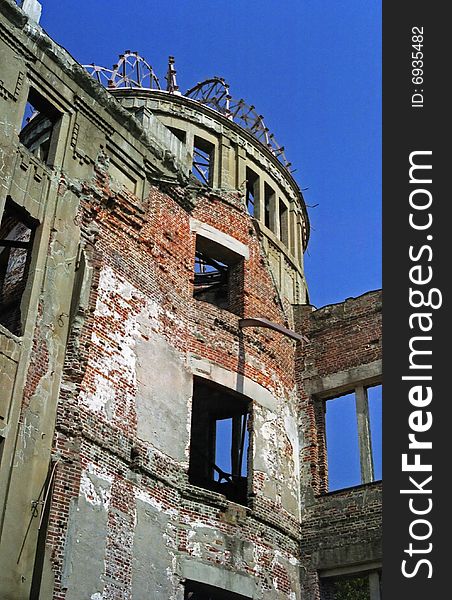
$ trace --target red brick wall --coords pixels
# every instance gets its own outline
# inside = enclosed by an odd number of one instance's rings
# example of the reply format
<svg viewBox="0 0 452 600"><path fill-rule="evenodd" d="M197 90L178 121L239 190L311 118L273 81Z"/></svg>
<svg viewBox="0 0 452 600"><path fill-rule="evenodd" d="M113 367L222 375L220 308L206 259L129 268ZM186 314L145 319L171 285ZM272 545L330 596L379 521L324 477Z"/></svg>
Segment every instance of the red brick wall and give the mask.
<svg viewBox="0 0 452 600"><path fill-rule="evenodd" d="M277 500L261 495L260 472L253 475L251 507L234 517L217 499L192 498L188 489L187 463L179 463L139 439L134 401L136 384L125 361L124 345L129 338L128 325L146 304L156 308L158 333L181 355L194 354L230 371L237 371L269 390L277 398L294 398L295 376L295 344L282 335L266 330L239 330L237 315L193 298L195 234L190 231L191 216L228 234L249 247L250 255L244 266L243 315L251 317L261 316L285 325L289 323L283 312L251 219L246 214L240 198L233 194L223 198L198 195L191 210L181 204L182 190L172 190L170 195L154 187L143 204L127 193L111 195L104 173L99 169L95 188L84 188L78 220L86 245L86 254L93 273L89 306L78 310L69 339L57 420L53 454L62 457L57 468L50 518L48 541L55 578L55 599L62 600L67 596L61 578L70 504L80 494L80 477L91 464L110 476L112 483L109 516L105 563L108 598L127 598L124 590L130 589L136 492L141 490L167 510L177 512L173 542L179 554L194 555L186 536L191 520L201 521L233 538L238 536L255 547L256 565L238 567L233 552L206 547L206 561L255 576L264 590L276 587L288 597L298 589L298 573L295 567L290 574L283 564L298 560L298 517L287 512ZM108 419L104 410L98 410L93 399L102 387L115 389L114 414ZM140 483L130 481L130 471L139 473ZM288 460L296 461L291 447L285 449ZM275 428L284 431L283 422L278 415ZM113 273L115 279L106 289L107 275ZM131 459L132 447L138 459Z"/></svg>
<svg viewBox="0 0 452 600"><path fill-rule="evenodd" d="M328 486L325 433L324 400L309 395L310 383L324 377L346 372L381 360L381 291L374 291L357 298L351 298L342 303L312 311L306 307L299 307L296 312L296 328L309 339L297 356L297 379L300 391L300 418L304 441L301 453L302 487L302 500L303 508L301 526L302 580L302 592L305 598L315 600L329 597L320 593L319 578L320 570L348 566L353 570L353 565L381 560L381 482L355 487L327 494Z"/></svg>
<svg viewBox="0 0 452 600"><path fill-rule="evenodd" d="M349 369L364 364L369 363L381 358L381 291L377 290L365 294L357 298L351 298L339 304L329 305L311 312L306 313L298 312L297 327L308 337L310 341L301 357L304 377L309 377L309 373L314 373L318 375L326 375Z"/></svg>
<svg viewBox="0 0 452 600"><path fill-rule="evenodd" d="M305 445L302 456L302 464L312 481L304 483L311 486L316 493L327 491L327 475L324 408L323 403L311 397L304 391L307 383L313 379L348 371L352 369L381 359L382 342L381 337L381 291L373 291L356 298L351 298L340 304L329 305L317 310L310 310L306 307L299 307L296 311L296 328L308 338L309 342L300 349L296 359L297 379L301 394L300 414L303 421L303 429L305 437Z"/></svg>

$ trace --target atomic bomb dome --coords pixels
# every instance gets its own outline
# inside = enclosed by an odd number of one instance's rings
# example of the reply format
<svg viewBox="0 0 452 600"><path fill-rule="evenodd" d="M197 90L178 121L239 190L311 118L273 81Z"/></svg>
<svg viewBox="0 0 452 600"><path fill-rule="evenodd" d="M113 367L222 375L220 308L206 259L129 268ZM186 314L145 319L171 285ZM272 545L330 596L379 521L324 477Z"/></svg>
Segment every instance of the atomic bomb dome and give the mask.
<svg viewBox="0 0 452 600"><path fill-rule="evenodd" d="M0 158L0 531L0 598L53 600L206 600L341 600L347 597L380 599L381 485L374 473L369 404L381 381L381 295L378 291L318 309L310 306L302 259L309 240L309 221L304 200L284 153L255 107L233 97L225 80L213 76L182 94L177 85L174 59L170 58L164 87L148 62L134 52L125 52L113 68L80 65L38 26L40 4L31 0L19 8L13 0L0 0ZM356 424L358 479L349 487L334 490L326 414L331 403L351 405Z"/></svg>

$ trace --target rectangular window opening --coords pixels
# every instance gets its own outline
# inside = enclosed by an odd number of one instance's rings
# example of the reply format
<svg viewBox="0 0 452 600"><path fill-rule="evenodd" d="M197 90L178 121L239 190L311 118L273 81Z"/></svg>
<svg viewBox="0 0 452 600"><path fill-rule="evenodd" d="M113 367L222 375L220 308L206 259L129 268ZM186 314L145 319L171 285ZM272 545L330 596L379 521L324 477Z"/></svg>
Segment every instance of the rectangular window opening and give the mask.
<svg viewBox="0 0 452 600"><path fill-rule="evenodd" d="M249 447L249 417L250 403L248 399L221 386L195 378L194 383L192 411L189 474L190 483L225 495L229 500L246 505L247 499Z"/></svg>
<svg viewBox="0 0 452 600"><path fill-rule="evenodd" d="M56 124L60 117L58 111L44 98L33 89L30 90L22 122L21 131L19 135L20 142L33 154L39 158L43 163L48 163L50 158L52 137Z"/></svg>
<svg viewBox="0 0 452 600"><path fill-rule="evenodd" d="M273 189L266 183L264 185L264 225L275 233L275 218L274 211L275 193Z"/></svg>
<svg viewBox="0 0 452 600"><path fill-rule="evenodd" d="M369 577L367 574L359 575L355 574L353 575L321 579L321 600L370 600L370 592Z"/></svg>
<svg viewBox="0 0 452 600"><path fill-rule="evenodd" d="M168 127L168 128L181 142L185 144L186 140L186 132L180 129L173 127Z"/></svg>
<svg viewBox="0 0 452 600"><path fill-rule="evenodd" d="M255 216L255 207L257 195L258 194L259 178L257 174L249 168L247 166L246 171L246 205L248 213L252 216Z"/></svg>
<svg viewBox="0 0 452 600"><path fill-rule="evenodd" d="M328 490L333 491L344 488L355 486L361 484L361 478L355 399L354 393L335 398L326 401L326 437L328 472Z"/></svg>
<svg viewBox="0 0 452 600"><path fill-rule="evenodd" d="M370 427L370 432L372 443L372 452L374 471L374 480L382 480L382 385L378 385L367 388L367 394L369 407Z"/></svg>
<svg viewBox="0 0 452 600"><path fill-rule="evenodd" d="M297 234L297 240L299 257L301 258L303 255L303 236L301 223L297 222L297 228L296 226Z"/></svg>
<svg viewBox="0 0 452 600"><path fill-rule="evenodd" d="M5 442L5 438L2 436L0 436L0 466L1 468L3 454Z"/></svg>
<svg viewBox="0 0 452 600"><path fill-rule="evenodd" d="M194 137L193 157L192 172L201 183L212 186L213 164L214 146L208 141L198 137Z"/></svg>
<svg viewBox="0 0 452 600"><path fill-rule="evenodd" d="M280 239L286 247L289 245L289 230L288 215L289 213L288 208L284 202L280 198L279 203L279 215Z"/></svg>
<svg viewBox="0 0 452 600"><path fill-rule="evenodd" d="M19 337L23 332L22 298L26 287L32 252L33 239L37 224L25 211L8 199L6 203L0 226L0 324Z"/></svg>
<svg viewBox="0 0 452 600"><path fill-rule="evenodd" d="M357 385L354 391L325 401L325 442L327 454L328 491L333 491L379 480L382 476L382 386L378 385L367 387Z"/></svg>
<svg viewBox="0 0 452 600"><path fill-rule="evenodd" d="M243 312L243 258L222 246L201 236L197 236L196 241L194 272L194 288L193 295L195 299L206 302L239 315Z"/></svg>
<svg viewBox="0 0 452 600"><path fill-rule="evenodd" d="M185 589L184 600L251 600L249 596L245 596L202 583L187 580L185 583Z"/></svg>

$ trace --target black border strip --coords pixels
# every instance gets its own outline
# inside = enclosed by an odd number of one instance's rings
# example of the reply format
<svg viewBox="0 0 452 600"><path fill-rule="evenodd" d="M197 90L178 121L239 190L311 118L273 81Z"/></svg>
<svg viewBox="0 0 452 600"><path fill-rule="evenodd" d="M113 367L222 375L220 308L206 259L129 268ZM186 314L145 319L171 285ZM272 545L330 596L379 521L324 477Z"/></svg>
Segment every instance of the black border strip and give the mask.
<svg viewBox="0 0 452 600"><path fill-rule="evenodd" d="M450 356L450 265L448 210L452 193L446 186L446 174L452 170L449 147L450 109L446 109L448 81L450 72L448 47L451 35L444 2L383 2L383 320L384 423L383 520L383 599L400 599L403 592L411 600L448 597L450 520L449 516L450 460L451 422L448 411L452 398L449 388ZM432 443L432 449L410 450L408 434L429 422L428 412L434 421L425 432L416 432L416 439ZM432 471L402 471L402 454L407 454L407 463L432 464ZM410 180L410 156L415 164L431 165L433 169L413 169ZM410 368L410 340L413 348L428 351L432 354L413 354ZM414 224L424 227L431 214L432 226L419 230L409 224L410 213ZM429 205L421 210L410 206L410 193L411 203ZM428 395L428 386L432 391L432 401L423 401ZM412 510L425 511L432 505L431 511L416 515ZM420 284L412 281L428 279L431 273L431 281ZM423 298L427 306L415 307ZM422 59L422 65L411 63L417 59ZM442 301L442 307L433 308L427 304L438 305ZM403 375L419 379L402 380ZM413 391L409 391L419 385L418 395ZM408 479L411 475L420 488ZM410 302L410 288L421 293L412 293ZM412 317L421 313L430 316ZM404 488L413 492L400 493Z"/></svg>

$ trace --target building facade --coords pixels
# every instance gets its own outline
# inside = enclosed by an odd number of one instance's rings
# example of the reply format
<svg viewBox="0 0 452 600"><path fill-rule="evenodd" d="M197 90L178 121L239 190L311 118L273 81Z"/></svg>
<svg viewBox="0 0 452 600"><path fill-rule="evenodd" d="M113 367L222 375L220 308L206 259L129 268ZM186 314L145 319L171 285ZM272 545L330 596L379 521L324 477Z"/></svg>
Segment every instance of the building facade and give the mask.
<svg viewBox="0 0 452 600"><path fill-rule="evenodd" d="M0 597L13 600L188 599L340 599L348 585L359 598L379 599L381 579L381 483L374 479L367 390L381 383L381 296L379 291L317 310L310 306L302 257L309 241L309 220L302 195L278 146L253 108L231 98L225 81L213 78L182 95L177 88L174 62L170 59L164 90L144 59L127 51L112 70L82 67L37 25L37 2L24 2L22 11L12 0L0 0L0 234L0 364L2 381L0 403ZM331 399L350 393L355 394L361 471L360 485L329 492L324 408ZM148 80L132 80L130 72L143 74Z"/></svg>

